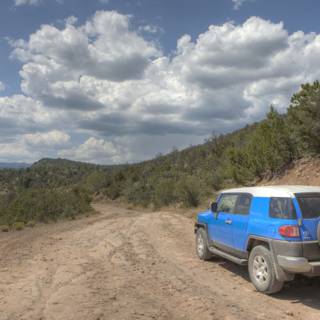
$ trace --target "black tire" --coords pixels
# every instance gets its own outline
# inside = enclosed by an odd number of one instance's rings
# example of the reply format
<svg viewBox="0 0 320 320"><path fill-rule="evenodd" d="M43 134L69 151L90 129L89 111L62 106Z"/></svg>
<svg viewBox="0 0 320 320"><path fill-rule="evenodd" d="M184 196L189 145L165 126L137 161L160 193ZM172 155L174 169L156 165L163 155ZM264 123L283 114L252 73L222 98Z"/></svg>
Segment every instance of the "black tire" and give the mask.
<svg viewBox="0 0 320 320"><path fill-rule="evenodd" d="M277 280L276 276L273 256L268 248L262 245L260 245L253 248L250 254L248 264L248 268L251 281L257 290L257 291L268 294L273 294L279 292L283 288L284 282Z"/></svg>
<svg viewBox="0 0 320 320"><path fill-rule="evenodd" d="M202 260L210 260L213 256L213 254L209 251L208 246L208 241L206 232L203 228L199 228L197 231L196 236L196 250L198 257Z"/></svg>

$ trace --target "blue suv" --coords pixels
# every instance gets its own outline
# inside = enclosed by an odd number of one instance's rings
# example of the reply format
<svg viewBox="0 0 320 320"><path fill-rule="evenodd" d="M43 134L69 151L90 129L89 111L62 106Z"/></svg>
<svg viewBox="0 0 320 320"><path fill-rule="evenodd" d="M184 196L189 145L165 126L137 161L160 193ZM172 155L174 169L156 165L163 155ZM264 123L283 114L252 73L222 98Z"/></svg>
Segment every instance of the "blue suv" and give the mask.
<svg viewBox="0 0 320 320"><path fill-rule="evenodd" d="M258 291L270 294L278 292L282 289L284 282L293 280L295 274L301 274L311 277L320 275L320 248L319 244L320 234L320 187L300 186L268 186L264 187L251 187L226 190L220 193L216 202L212 203L210 210L199 213L195 224L196 244L196 249L198 257L203 260L208 260L216 255L227 259L240 265L247 265L251 281Z"/></svg>

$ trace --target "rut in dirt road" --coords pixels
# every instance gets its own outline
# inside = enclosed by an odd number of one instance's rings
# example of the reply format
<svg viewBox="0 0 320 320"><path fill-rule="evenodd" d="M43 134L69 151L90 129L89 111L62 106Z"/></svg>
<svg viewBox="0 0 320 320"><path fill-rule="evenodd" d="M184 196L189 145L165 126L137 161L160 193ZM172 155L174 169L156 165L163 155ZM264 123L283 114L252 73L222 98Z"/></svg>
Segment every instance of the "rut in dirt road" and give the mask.
<svg viewBox="0 0 320 320"><path fill-rule="evenodd" d="M0 320L33 319L53 320L142 319L314 319L320 318L320 288L319 281L313 280L309 282L303 280L295 281L281 293L273 297L266 296L255 292L248 279L246 268L218 259L208 262L202 262L196 257L194 247L193 221L185 216L169 212L143 213L98 203L95 208L102 214L90 218L38 227L33 230L26 230L21 233L4 234L0 235Z"/></svg>

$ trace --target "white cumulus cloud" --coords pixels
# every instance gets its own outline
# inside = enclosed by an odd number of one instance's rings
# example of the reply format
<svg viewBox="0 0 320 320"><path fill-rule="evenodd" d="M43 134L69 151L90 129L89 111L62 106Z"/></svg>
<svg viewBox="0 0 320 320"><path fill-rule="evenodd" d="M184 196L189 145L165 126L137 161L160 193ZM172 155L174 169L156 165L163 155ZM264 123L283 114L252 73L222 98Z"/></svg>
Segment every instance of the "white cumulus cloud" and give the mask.
<svg viewBox="0 0 320 320"><path fill-rule="evenodd" d="M6 162L25 162L29 163L33 162L37 160L41 157L41 153L36 152L33 150L28 149L24 144L18 141L12 141L9 143L0 143L0 157L1 161Z"/></svg>
<svg viewBox="0 0 320 320"><path fill-rule="evenodd" d="M56 130L52 130L52 131L41 133L43 132L31 133L23 135L23 140L28 144L32 146L49 147L63 146L63 145L67 144L70 140L70 135L62 131Z"/></svg>
<svg viewBox="0 0 320 320"><path fill-rule="evenodd" d="M71 159L84 161L87 162L97 162L104 164L117 163L121 162L122 164L128 160L128 153L120 147L109 141L102 139L98 139L94 137L91 137L84 142L84 143L69 149L62 150L59 152L59 156L64 157Z"/></svg>
<svg viewBox="0 0 320 320"><path fill-rule="evenodd" d="M42 4L45 1L49 1L47 0L14 0L14 5L17 6L22 6L26 5L35 6ZM63 3L64 0L52 0L55 1L60 4Z"/></svg>
<svg viewBox="0 0 320 320"><path fill-rule="evenodd" d="M141 31L147 33L153 34L162 33L164 32L163 28L160 27L155 25L144 25L139 27L139 31Z"/></svg>
<svg viewBox="0 0 320 320"><path fill-rule="evenodd" d="M279 111L285 111L291 96L302 83L320 79L320 34L299 32L289 33L281 22L277 23L257 17L251 17L241 24L227 22L221 25L213 25L193 39L187 34L178 39L176 50L166 56L157 43L145 38L141 28L133 29L130 17L113 11L98 11L82 25L78 25L75 17L69 18L61 29L50 25L43 25L26 40L10 40L13 50L12 56L21 61L22 95L0 98L0 143L14 144L19 137L27 150L39 150L39 145L60 145L63 150L55 151L57 155L85 161L112 163L139 160L154 156L157 152L168 152L174 145L178 147L200 142L212 132L227 132L263 118L272 103Z"/></svg>
<svg viewBox="0 0 320 320"><path fill-rule="evenodd" d="M40 4L42 0L14 0L14 2L15 6L28 5L36 5Z"/></svg>

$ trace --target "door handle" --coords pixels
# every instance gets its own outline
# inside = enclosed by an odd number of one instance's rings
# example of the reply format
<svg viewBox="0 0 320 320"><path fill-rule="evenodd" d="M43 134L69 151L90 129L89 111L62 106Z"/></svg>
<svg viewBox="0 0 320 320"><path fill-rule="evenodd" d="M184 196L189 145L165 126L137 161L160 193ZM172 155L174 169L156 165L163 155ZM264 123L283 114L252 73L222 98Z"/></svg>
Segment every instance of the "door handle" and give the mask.
<svg viewBox="0 0 320 320"><path fill-rule="evenodd" d="M232 220L231 219L227 219L226 218L225 223L231 225L232 224Z"/></svg>

